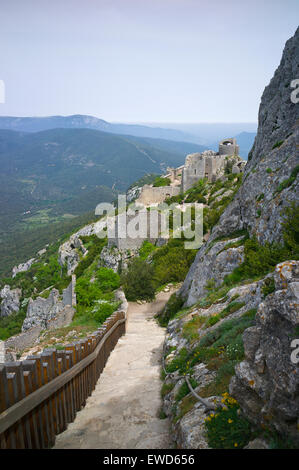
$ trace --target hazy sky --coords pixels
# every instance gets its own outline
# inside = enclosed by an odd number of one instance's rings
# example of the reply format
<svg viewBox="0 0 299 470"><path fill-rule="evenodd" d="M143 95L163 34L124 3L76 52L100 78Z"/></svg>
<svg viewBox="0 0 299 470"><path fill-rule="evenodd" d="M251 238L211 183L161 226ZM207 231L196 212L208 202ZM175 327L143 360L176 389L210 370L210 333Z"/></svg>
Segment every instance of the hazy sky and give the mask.
<svg viewBox="0 0 299 470"><path fill-rule="evenodd" d="M4 0L0 0L0 79L4 80L6 89L6 103L0 105L0 115L14 115L91 114L109 121L138 122L235 122L256 121L261 94L279 63L285 42L296 30L299 14L299 0Z"/></svg>

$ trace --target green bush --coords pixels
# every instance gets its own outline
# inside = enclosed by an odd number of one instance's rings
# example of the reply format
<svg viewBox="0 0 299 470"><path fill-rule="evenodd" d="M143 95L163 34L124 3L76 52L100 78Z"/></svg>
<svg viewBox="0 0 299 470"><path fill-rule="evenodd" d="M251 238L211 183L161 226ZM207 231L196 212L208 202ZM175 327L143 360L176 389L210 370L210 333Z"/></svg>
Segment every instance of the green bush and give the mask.
<svg viewBox="0 0 299 470"><path fill-rule="evenodd" d="M26 314L25 310L21 310L17 313L11 314L10 316L4 317L0 317L0 340L5 340L12 336L13 336L20 333L21 331L22 325L24 320L26 316Z"/></svg>
<svg viewBox="0 0 299 470"><path fill-rule="evenodd" d="M155 250L155 246L151 243L149 241L145 240L139 250L139 257L144 260L150 255L151 252Z"/></svg>
<svg viewBox="0 0 299 470"><path fill-rule="evenodd" d="M182 348L179 352L179 354L175 356L175 357L170 363L166 365L166 371L167 373L171 373L177 371L177 370L182 374L187 371L188 366L187 361L189 354L186 348Z"/></svg>
<svg viewBox="0 0 299 470"><path fill-rule="evenodd" d="M258 202L262 200L263 198L264 200L264 193L263 193L259 194L259 195L256 199Z"/></svg>
<svg viewBox="0 0 299 470"><path fill-rule="evenodd" d="M175 397L176 402L178 402L184 398L184 397L190 393L190 391L189 387L185 381L180 387ZM192 378L190 378L190 382L193 389L195 389L198 385L198 383Z"/></svg>
<svg viewBox="0 0 299 470"><path fill-rule="evenodd" d="M174 387L174 383L167 383L169 384L163 383L161 390L161 397L164 398L167 394L171 392Z"/></svg>
<svg viewBox="0 0 299 470"><path fill-rule="evenodd" d="M164 308L163 312L159 317L158 315L158 320L161 326L167 326L168 323L176 314L182 308L184 301L180 296L175 293L173 293L170 297L167 303Z"/></svg>
<svg viewBox="0 0 299 470"><path fill-rule="evenodd" d="M171 182L169 178L158 176L154 181L153 185L154 187L169 186Z"/></svg>
<svg viewBox="0 0 299 470"><path fill-rule="evenodd" d="M121 280L127 300L134 301L139 299L148 300L153 300L155 293L155 289L153 281L154 273L153 267L141 258L135 258L129 263L127 271L122 273Z"/></svg>
<svg viewBox="0 0 299 470"><path fill-rule="evenodd" d="M174 196L167 198L166 198L164 202L169 205L173 204L174 203L181 203L183 201L184 197L183 193L178 195Z"/></svg>
<svg viewBox="0 0 299 470"><path fill-rule="evenodd" d="M265 297L270 294L274 292L275 290L275 283L273 278L272 277L270 278L266 278L263 284L261 289L264 296Z"/></svg>
<svg viewBox="0 0 299 470"><path fill-rule="evenodd" d="M207 178L203 178L205 179L200 179L193 187L186 191L186 196L185 202L189 203L196 202L201 202L205 204L207 203L205 196L207 193L207 182L208 184Z"/></svg>
<svg viewBox="0 0 299 470"><path fill-rule="evenodd" d="M196 254L196 250L184 249L184 240L175 238L170 240L167 244L157 250L153 254L153 258L154 280L156 288L170 282L179 282L184 280L193 261Z"/></svg>
<svg viewBox="0 0 299 470"><path fill-rule="evenodd" d="M97 282L90 282L88 278L81 277L77 280L75 290L78 304L88 307L92 305L94 301L101 298L103 293L99 286Z"/></svg>
<svg viewBox="0 0 299 470"><path fill-rule="evenodd" d="M205 425L207 432L208 445L213 448L231 449L234 448L242 448L248 444L252 436L251 426L249 422L246 418L239 414L239 404L233 399L226 395L223 400L225 407L223 408L219 407L215 412L210 414L205 420Z"/></svg>
<svg viewBox="0 0 299 470"><path fill-rule="evenodd" d="M100 254L103 248L107 243L107 238L100 238L95 235L80 237L84 244L88 244L88 252L86 256L82 259L77 267L74 272L77 278L83 275L84 271L91 265L94 260L96 256ZM90 246L90 241L92 243Z"/></svg>
<svg viewBox="0 0 299 470"><path fill-rule="evenodd" d="M293 245L294 252L287 247L277 243L272 243L266 242L263 246L258 242L255 236L245 241L244 248L244 262L231 273L224 278L224 284L230 286L235 285L243 280L257 278L272 272L277 264L295 256L298 249L295 233L292 228L289 228L287 238L289 239L289 243ZM290 221L286 222L286 226L290 227Z"/></svg>
<svg viewBox="0 0 299 470"><path fill-rule="evenodd" d="M114 312L116 308L116 304L112 303L101 303L97 308L95 312L94 311L94 316L95 320L101 324Z"/></svg>
<svg viewBox="0 0 299 470"><path fill-rule="evenodd" d="M299 172L299 165L297 165L292 171L290 177L281 182L278 187L276 191L276 192L280 192L285 189L292 185L296 179Z"/></svg>
<svg viewBox="0 0 299 470"><path fill-rule="evenodd" d="M96 272L96 277L99 283L100 287L100 288L103 292L112 291L119 288L120 284L120 278L118 274L113 271L113 269L105 268L106 267L102 267Z"/></svg>
<svg viewBox="0 0 299 470"><path fill-rule="evenodd" d="M283 228L283 236L285 245L289 253L289 258L295 259L299 259L299 205L294 202L292 202L289 206L284 209L284 216L282 224Z"/></svg>
<svg viewBox="0 0 299 470"><path fill-rule="evenodd" d="M273 145L272 149L278 148L283 144L284 140L280 140L282 141L278 141Z"/></svg>

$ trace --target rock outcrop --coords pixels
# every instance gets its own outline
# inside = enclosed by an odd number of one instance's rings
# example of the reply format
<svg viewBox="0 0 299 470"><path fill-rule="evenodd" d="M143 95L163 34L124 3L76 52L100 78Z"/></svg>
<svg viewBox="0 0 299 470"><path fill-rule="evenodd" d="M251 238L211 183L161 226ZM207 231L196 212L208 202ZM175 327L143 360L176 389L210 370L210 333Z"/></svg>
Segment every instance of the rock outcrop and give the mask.
<svg viewBox="0 0 299 470"><path fill-rule="evenodd" d="M293 201L298 201L299 197L298 175L299 165L298 151L299 139L299 106L291 101L291 82L297 75L299 59L299 27L294 36L286 44L280 64L273 77L263 94L259 111L259 124L255 143L251 152L249 161L245 168L243 182L233 201L229 205L221 216L219 222L213 229L209 239L209 245L203 245L193 263L180 292L186 299L187 306L193 304L202 294L202 288L197 289L197 284L204 285L213 275L206 276L202 269L204 265L206 274L214 270L214 260L202 262L207 258L210 244L220 237L227 237L239 230L247 230L251 236L255 235L261 243L274 241L278 242L282 240L282 221L285 209ZM219 273L215 273L214 277L217 278ZM233 262L231 268L236 267Z"/></svg>
<svg viewBox="0 0 299 470"><path fill-rule="evenodd" d="M118 272L122 269L126 269L129 260L133 257L136 252L127 250L120 250L114 246L110 247L106 246L102 249L99 259L99 263L98 266L113 269L114 272Z"/></svg>
<svg viewBox="0 0 299 470"><path fill-rule="evenodd" d="M230 244L239 242L243 238L241 237L231 239L217 242L212 246L203 245L197 254L195 259L188 273L179 294L187 298L186 305L190 306L207 291L206 286L209 281L213 281L215 286L216 287L220 285L226 275L231 273L234 269L242 263L244 258L243 253L244 249L242 245L238 247L229 247Z"/></svg>
<svg viewBox="0 0 299 470"><path fill-rule="evenodd" d="M256 317L256 325L245 330L243 338L245 353L245 360L236 367L236 374L233 378L230 385L230 392L239 402L243 410L253 423L276 430L281 434L289 436L299 444L298 429L299 405L299 367L291 359L292 350L291 345L292 339L296 337L296 328L299 324L299 261L287 261L276 266L274 278L275 284L275 292L267 296L264 301L260 303Z"/></svg>
<svg viewBox="0 0 299 470"><path fill-rule="evenodd" d="M19 265L14 267L12 271L12 277L14 278L17 274L21 272L25 272L29 270L31 266L36 260L35 258L31 258L31 259L27 261L24 263L19 264Z"/></svg>
<svg viewBox="0 0 299 470"><path fill-rule="evenodd" d="M5 285L1 291L0 292L1 303L0 306L0 315L1 317L5 317L10 315L19 311L20 305L20 300L22 293L21 289L13 289L11 290L9 285Z"/></svg>
<svg viewBox="0 0 299 470"><path fill-rule="evenodd" d="M64 309L65 305L60 299L59 291L53 288L47 299L38 296L36 300L30 299L29 301L27 310L26 317L23 323L22 330L23 332L32 328L38 325L45 329L47 328L47 323L53 318L60 312Z"/></svg>
<svg viewBox="0 0 299 470"><path fill-rule="evenodd" d="M262 96L259 111L259 122L257 135L245 169L243 183L237 195L223 214L218 225L213 231L213 238L223 235L235 230L246 228L251 234L255 234L260 242L281 240L282 232L281 222L284 209L292 201L298 200L298 168L299 160L298 155L299 133L299 106L291 101L291 81L298 76L299 50L299 27L294 36L287 41L280 64L268 86L266 87ZM294 175L294 181L289 180Z"/></svg>
<svg viewBox="0 0 299 470"><path fill-rule="evenodd" d="M58 261L61 266L67 266L67 271L68 275L73 274L81 259L83 257L88 253L82 242L77 234L74 234L64 243L59 247L59 256Z"/></svg>

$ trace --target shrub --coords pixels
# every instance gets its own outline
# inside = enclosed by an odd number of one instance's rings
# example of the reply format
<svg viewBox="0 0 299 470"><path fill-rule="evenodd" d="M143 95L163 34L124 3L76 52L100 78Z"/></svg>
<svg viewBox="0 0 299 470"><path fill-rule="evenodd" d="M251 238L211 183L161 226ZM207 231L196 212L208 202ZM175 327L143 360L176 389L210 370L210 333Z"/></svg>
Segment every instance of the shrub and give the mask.
<svg viewBox="0 0 299 470"><path fill-rule="evenodd" d="M95 320L101 324L114 312L116 308L116 304L114 303L101 303L94 313L94 316Z"/></svg>
<svg viewBox="0 0 299 470"><path fill-rule="evenodd" d="M109 269L104 267L101 267L97 272L96 277L100 285L100 289L104 292L110 291L119 288L120 284L120 278L118 274L113 271L113 269Z"/></svg>
<svg viewBox="0 0 299 470"><path fill-rule="evenodd" d="M284 216L282 224L283 228L283 236L285 245L290 254L290 258L299 259L299 205L293 202L289 206L284 209Z"/></svg>
<svg viewBox="0 0 299 470"><path fill-rule="evenodd" d="M155 290L153 280L154 272L153 267L140 258L135 258L130 262L126 271L122 273L121 279L126 297L127 299L132 301L140 299L148 300L152 300L155 294Z"/></svg>
<svg viewBox="0 0 299 470"><path fill-rule="evenodd" d="M210 414L205 420L205 425L207 432L208 445L213 448L221 448L225 449L238 448L242 448L247 445L251 438L252 437L251 426L249 422L246 418L239 414L239 406L237 402L225 392L222 402L223 402L225 406L224 408L219 407L215 412Z"/></svg>
<svg viewBox="0 0 299 470"><path fill-rule="evenodd" d="M296 179L299 172L299 165L292 170L290 177L281 182L278 187L276 191L276 192L280 192L285 189L292 185Z"/></svg>
<svg viewBox="0 0 299 470"><path fill-rule="evenodd" d="M201 202L205 204L207 202L205 197L204 197L207 193L207 180L205 177L204 179L200 179L193 187L186 191L187 196L185 200L187 203L196 202Z"/></svg>
<svg viewBox="0 0 299 470"><path fill-rule="evenodd" d="M196 254L196 250L185 249L183 244L184 240L175 238L170 240L168 244L156 250L153 254L153 262L155 286L156 288L170 282L179 282L184 280L188 272L190 266L193 261Z"/></svg>
<svg viewBox="0 0 299 470"><path fill-rule="evenodd" d="M190 393L190 390L186 382L184 382L180 387L175 397L176 402L178 402L184 398L184 397ZM198 383L192 378L190 378L190 382L193 389L195 389L198 385Z"/></svg>
<svg viewBox="0 0 299 470"><path fill-rule="evenodd" d="M178 195L174 196L167 198L166 198L164 202L169 205L173 204L174 203L181 203L183 201L184 197L183 193Z"/></svg>
<svg viewBox="0 0 299 470"><path fill-rule="evenodd" d="M21 332L22 325L24 320L26 316L25 310L21 310L17 313L14 313L6 317L0 317L0 340L5 340L12 336L17 334Z"/></svg>
<svg viewBox="0 0 299 470"><path fill-rule="evenodd" d="M274 292L275 290L275 283L273 278L272 277L270 278L266 278L263 284L261 289L264 296L265 297L270 294Z"/></svg>
<svg viewBox="0 0 299 470"><path fill-rule="evenodd" d="M251 279L265 275L274 270L276 264L286 260L291 256L290 250L285 246L276 243L272 243L267 242L263 245L259 244L255 236L245 241L244 248L244 262L231 273L224 278L224 284L230 286L235 285L245 279ZM294 231L290 230L290 240ZM289 222L286 223L288 227Z"/></svg>
<svg viewBox="0 0 299 470"><path fill-rule="evenodd" d="M166 396L167 394L171 392L174 387L174 383L167 383L169 384L164 383L162 386L161 391L161 396L162 398Z"/></svg>
<svg viewBox="0 0 299 470"><path fill-rule="evenodd" d="M283 144L284 140L280 140L282 141L278 141L273 145L272 149L278 148Z"/></svg>
<svg viewBox="0 0 299 470"><path fill-rule="evenodd" d="M96 235L93 235L89 236L81 237L81 239L86 245L86 243L90 244L90 242L92 242L91 247L89 244L88 248L88 252L87 255L83 258L75 270L74 273L76 276L78 278L83 275L84 271L89 267L94 260L97 255L100 254L103 248L107 243L107 238L102 239L96 236Z"/></svg>
<svg viewBox="0 0 299 470"><path fill-rule="evenodd" d="M194 340L198 338L198 330L204 323L206 319L206 317L200 316L196 315L198 316L195 316L188 322L183 325L183 335L187 340L192 342Z"/></svg>
<svg viewBox="0 0 299 470"><path fill-rule="evenodd" d="M102 291L96 282L91 283L88 278L82 277L77 280L75 290L77 299L77 303L83 306L89 307L93 304L95 300L102 298Z"/></svg>
<svg viewBox="0 0 299 470"><path fill-rule="evenodd" d="M153 185L154 187L169 186L171 182L170 179L165 177L159 176L154 181Z"/></svg>
<svg viewBox="0 0 299 470"><path fill-rule="evenodd" d="M189 354L186 348L182 348L179 353L172 361L172 362L166 365L166 369L167 373L171 373L176 371L177 369L181 373L182 373L186 372L187 366L187 359Z"/></svg>
<svg viewBox="0 0 299 470"><path fill-rule="evenodd" d="M190 263L190 257L187 252L192 250L186 250L182 247L175 247L170 250L163 255L165 256L153 257L154 265L154 276L156 287L163 285L170 282L179 282L185 279L189 269L191 263L194 258L193 253L191 254L192 260Z"/></svg>
<svg viewBox="0 0 299 470"><path fill-rule="evenodd" d="M155 250L155 246L151 243L149 241L145 240L139 250L139 257L144 260L148 257L151 252Z"/></svg>
<svg viewBox="0 0 299 470"><path fill-rule="evenodd" d="M161 326L167 326L168 323L176 314L182 308L184 301L180 296L175 293L173 293L170 297L167 303L164 308L163 312L159 317L158 315L158 320Z"/></svg>

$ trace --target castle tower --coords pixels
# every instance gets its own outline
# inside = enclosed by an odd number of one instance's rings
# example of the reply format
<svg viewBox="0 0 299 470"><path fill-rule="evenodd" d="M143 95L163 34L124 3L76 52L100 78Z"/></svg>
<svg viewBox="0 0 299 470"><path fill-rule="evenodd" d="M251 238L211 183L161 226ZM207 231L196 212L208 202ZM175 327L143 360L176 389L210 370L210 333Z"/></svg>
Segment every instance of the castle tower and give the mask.
<svg viewBox="0 0 299 470"><path fill-rule="evenodd" d="M238 156L239 154L239 146L238 146L235 138L226 138L219 143L219 155L232 156Z"/></svg>

